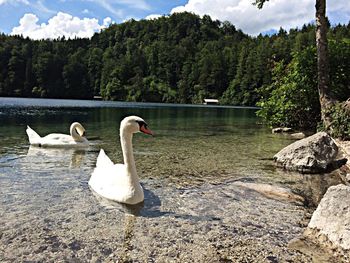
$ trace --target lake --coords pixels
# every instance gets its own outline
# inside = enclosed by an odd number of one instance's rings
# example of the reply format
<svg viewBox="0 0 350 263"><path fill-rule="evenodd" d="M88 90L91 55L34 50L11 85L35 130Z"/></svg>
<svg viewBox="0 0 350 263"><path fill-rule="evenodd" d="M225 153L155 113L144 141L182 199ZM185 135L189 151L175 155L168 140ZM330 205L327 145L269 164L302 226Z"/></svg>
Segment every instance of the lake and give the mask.
<svg viewBox="0 0 350 263"><path fill-rule="evenodd" d="M301 235L310 215L310 208L315 206L326 189L325 181L336 184L336 177L311 177L283 171L275 168L271 159L274 154L293 141L288 136L272 134L270 129L261 124L255 113L256 109L213 106L195 106L163 104L65 100L0 98L0 257L2 262L63 262L223 262L310 262L310 255L287 248L288 241ZM127 115L137 115L143 118L155 133L154 137L136 133L133 141L137 170L145 191L145 203L131 207L108 201L96 195L89 189L88 182L99 151L102 147L114 162L123 162L119 139L119 123ZM78 120L85 128L92 144L85 150L49 149L30 147L25 131L27 124L42 136L54 132L69 133L69 125ZM236 184L237 182L262 183L284 187L305 197L304 204L270 198Z"/></svg>

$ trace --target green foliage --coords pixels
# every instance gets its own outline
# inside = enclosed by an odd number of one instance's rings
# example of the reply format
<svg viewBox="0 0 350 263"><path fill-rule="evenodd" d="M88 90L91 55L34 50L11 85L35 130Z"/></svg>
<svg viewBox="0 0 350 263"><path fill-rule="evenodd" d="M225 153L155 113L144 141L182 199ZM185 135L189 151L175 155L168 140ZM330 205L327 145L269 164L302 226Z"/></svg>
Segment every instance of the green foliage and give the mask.
<svg viewBox="0 0 350 263"><path fill-rule="evenodd" d="M332 95L340 101L344 101L350 97L350 41L347 39L343 39L338 41L332 40L329 41L330 73L330 83Z"/></svg>
<svg viewBox="0 0 350 263"><path fill-rule="evenodd" d="M86 64L84 63L85 51L79 47L78 49L73 55L69 57L67 64L63 68L62 75L65 88L66 89L64 93L67 97L72 98L84 98L82 99L90 98L93 92L90 90L90 86L88 74L88 70Z"/></svg>
<svg viewBox="0 0 350 263"><path fill-rule="evenodd" d="M36 86L32 89L32 93L34 97L45 98L46 96L46 91L42 88L40 87L36 87Z"/></svg>
<svg viewBox="0 0 350 263"><path fill-rule="evenodd" d="M175 100L176 92L175 90L171 89L171 87L166 84L166 83L158 81L157 79L150 77L148 77L143 79L143 85L145 89L142 97L144 97L144 101L159 102L172 102Z"/></svg>
<svg viewBox="0 0 350 263"><path fill-rule="evenodd" d="M270 40L265 37L259 37L258 43L247 40L240 50L237 69L235 77L231 82L227 90L223 94L221 99L223 104L231 104L251 106L255 105L259 98L258 89L264 85L269 84L271 81L270 65L271 51L269 48L270 44Z"/></svg>
<svg viewBox="0 0 350 263"><path fill-rule="evenodd" d="M124 100L125 96L125 91L122 85L121 84L120 80L114 77L108 83L106 87L106 89L104 89L104 93L100 94L104 97L103 98L110 100Z"/></svg>
<svg viewBox="0 0 350 263"><path fill-rule="evenodd" d="M258 116L262 117L270 126L285 126L303 129L317 129L316 125L320 120L320 108L317 87L316 56L316 47L310 46L294 53L292 60L287 66L282 62L276 63L273 72L272 84L264 86L259 92L261 98L257 105L262 108L258 112ZM340 41L330 41L329 45L330 63L330 89L336 99L342 101L350 97L350 66L348 62L350 58L349 54L350 44L342 40ZM347 123L341 121L347 121L347 117L338 106L331 113L335 120L333 124L333 128L337 137L343 137L346 132Z"/></svg>
<svg viewBox="0 0 350 263"><path fill-rule="evenodd" d="M333 137L340 138L345 140L349 140L350 138L350 112L349 107L346 107L347 103L346 105L343 101L342 103L336 103L336 105L332 107L330 113L329 113L332 119L331 130L331 134Z"/></svg>
<svg viewBox="0 0 350 263"><path fill-rule="evenodd" d="M112 25L89 39L65 39L32 41L19 36L7 36L0 33L0 96L50 97L55 98L91 98L95 95L100 95L107 100L167 102L174 103L203 103L203 98L218 98L221 104L227 104L255 106L263 95L262 102L269 103L273 109L273 101L267 102L268 95L281 84L286 91L302 89L305 81L308 87L312 85L307 80L314 81L316 75L314 69L315 54L299 58L298 67L289 65L293 58L293 52L302 54L306 50L315 46L315 27L307 24L300 29L292 29L288 32L281 28L277 34L270 36L249 37L230 23L214 20L207 15L202 17L189 13L176 13L168 17L163 17L153 20L130 20L124 23ZM335 95L343 100L349 97L349 49L350 27L339 25L329 29L328 36L330 46L334 46L330 52L331 70L333 70L332 89ZM291 76L287 79L272 77L273 67L283 61L285 72L297 72L301 80ZM285 101L283 107L290 104ZM286 108L280 114L287 112ZM288 83L289 78L293 83Z"/></svg>
<svg viewBox="0 0 350 263"><path fill-rule="evenodd" d="M314 48L309 48L299 53L295 53L291 62L286 66L283 61L276 64L273 70L273 81L271 85L264 86L264 88L260 90L261 98L257 105L262 108L256 113L261 117L271 126L286 126L294 128L311 129L315 129L320 116L320 108L318 98L317 88L315 76L316 76L316 69L314 66L316 62L315 52Z"/></svg>

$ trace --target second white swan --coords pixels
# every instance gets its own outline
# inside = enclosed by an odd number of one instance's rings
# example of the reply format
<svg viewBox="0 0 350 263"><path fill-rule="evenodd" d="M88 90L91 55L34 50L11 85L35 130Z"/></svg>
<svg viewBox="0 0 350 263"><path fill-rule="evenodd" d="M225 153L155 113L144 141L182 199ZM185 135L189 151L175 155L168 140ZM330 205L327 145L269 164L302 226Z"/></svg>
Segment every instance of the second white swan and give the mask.
<svg viewBox="0 0 350 263"><path fill-rule="evenodd" d="M124 164L114 164L105 153L103 149L101 149L97 159L96 166L89 181L89 185L96 193L105 198L122 203L129 204L136 204L142 202L144 199L144 193L137 174L133 153L132 142L133 133L140 132L147 134L152 135L152 131L147 128L147 124L142 118L135 116L130 116L123 119L120 126L120 137L122 150L123 154Z"/></svg>
<svg viewBox="0 0 350 263"><path fill-rule="evenodd" d="M70 127L70 135L65 134L53 133L48 135L44 137L39 136L34 130L27 126L26 132L28 136L30 144L35 146L46 147L86 147L89 145L89 141L84 137L85 131L84 127L78 122L73 122Z"/></svg>

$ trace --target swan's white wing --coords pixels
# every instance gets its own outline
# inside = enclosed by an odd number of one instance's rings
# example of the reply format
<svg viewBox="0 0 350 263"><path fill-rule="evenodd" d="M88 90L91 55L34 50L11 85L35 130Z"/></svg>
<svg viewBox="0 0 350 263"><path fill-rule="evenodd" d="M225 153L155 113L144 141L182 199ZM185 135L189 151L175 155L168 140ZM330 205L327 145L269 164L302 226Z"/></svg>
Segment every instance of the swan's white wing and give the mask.
<svg viewBox="0 0 350 263"><path fill-rule="evenodd" d="M54 133L52 134L50 134L42 138L41 143L42 146L45 147L86 147L90 144L89 143L84 137L85 140L81 142L75 142L71 135Z"/></svg>
<svg viewBox="0 0 350 263"><path fill-rule="evenodd" d="M130 177L126 173L126 169L125 165L121 164L114 164L105 153L102 148L97 159L96 167L91 175L89 182L90 187L98 194L108 199L120 202L126 202L134 197L135 191L134 187L131 184Z"/></svg>
<svg viewBox="0 0 350 263"><path fill-rule="evenodd" d="M89 181L89 184L93 190L103 197L114 200L118 199L118 196L129 196L130 186L128 178L125 171L125 166L122 164L115 164L110 166L100 166L95 168L93 172ZM116 201L121 201L120 199Z"/></svg>
<svg viewBox="0 0 350 263"><path fill-rule="evenodd" d="M70 135L54 133L52 134L50 134L44 137L43 136L42 143L44 145L48 145L46 146L55 145L59 145L70 144L74 143L74 141Z"/></svg>
<svg viewBox="0 0 350 263"><path fill-rule="evenodd" d="M37 145L39 145L41 142L41 137L32 129L28 126L27 125L26 133L27 133L30 144Z"/></svg>
<svg viewBox="0 0 350 263"><path fill-rule="evenodd" d="M105 153L103 149L101 149L97 159L96 166L93 172L89 181L90 186L96 190L96 185L99 188L114 187L112 186L119 187L126 184L122 182L127 179L125 167L123 164L114 164L110 159Z"/></svg>
<svg viewBox="0 0 350 263"><path fill-rule="evenodd" d="M105 153L103 149L101 149L98 156L96 164L96 168L101 167L109 167L114 165L114 164L110 159Z"/></svg>

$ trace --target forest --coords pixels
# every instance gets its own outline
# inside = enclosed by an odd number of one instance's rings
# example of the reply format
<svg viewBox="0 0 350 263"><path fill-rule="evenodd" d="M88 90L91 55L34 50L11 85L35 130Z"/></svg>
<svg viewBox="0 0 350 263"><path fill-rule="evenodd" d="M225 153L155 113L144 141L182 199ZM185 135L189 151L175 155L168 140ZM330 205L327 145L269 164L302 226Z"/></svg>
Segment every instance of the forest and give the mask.
<svg viewBox="0 0 350 263"><path fill-rule="evenodd" d="M277 104L286 111L295 111L298 105L303 105L305 109L298 116L299 121L303 118L303 114L318 114L319 110L317 93L315 25L311 24L287 31L281 28L276 34L268 35L249 36L227 21L221 22L206 15L202 17L189 13L177 13L152 20L130 20L121 24L113 24L90 39L77 39L33 40L19 36L0 35L0 96L83 99L91 99L95 96L101 96L105 100L180 103L202 103L204 98L217 98L221 104L232 105L261 106L260 116L265 117L272 114L273 107ZM346 25L329 26L328 35L331 89L337 99L343 101L350 97L350 22ZM278 113L275 120L270 120L271 124L289 121L291 126L307 126L314 122L296 123L292 120L278 120Z"/></svg>

